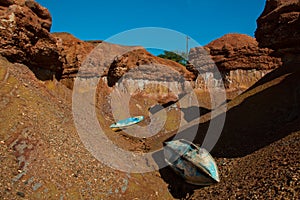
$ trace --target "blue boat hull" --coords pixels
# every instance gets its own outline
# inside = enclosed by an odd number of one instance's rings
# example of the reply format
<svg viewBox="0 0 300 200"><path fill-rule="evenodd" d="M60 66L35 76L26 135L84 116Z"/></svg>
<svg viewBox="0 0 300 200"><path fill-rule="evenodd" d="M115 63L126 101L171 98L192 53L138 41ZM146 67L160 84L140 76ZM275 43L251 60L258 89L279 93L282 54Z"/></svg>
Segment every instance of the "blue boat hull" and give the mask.
<svg viewBox="0 0 300 200"><path fill-rule="evenodd" d="M216 183L220 181L217 166L214 160L210 154L206 150L195 145L185 140L181 139L181 140L166 142L166 146L164 148L165 160L175 172L185 179L187 183L198 185L210 185Z"/></svg>
<svg viewBox="0 0 300 200"><path fill-rule="evenodd" d="M122 120L119 121L111 125L110 124L110 128L114 129L118 129L129 126L133 125L142 121L145 118L142 116L135 116L137 117L132 117Z"/></svg>

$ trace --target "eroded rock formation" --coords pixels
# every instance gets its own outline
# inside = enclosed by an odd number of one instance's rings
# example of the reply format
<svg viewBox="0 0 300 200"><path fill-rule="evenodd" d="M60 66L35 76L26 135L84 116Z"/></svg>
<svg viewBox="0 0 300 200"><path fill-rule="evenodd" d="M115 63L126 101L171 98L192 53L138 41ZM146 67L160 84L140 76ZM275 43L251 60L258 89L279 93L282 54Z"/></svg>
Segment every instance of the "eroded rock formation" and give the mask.
<svg viewBox="0 0 300 200"><path fill-rule="evenodd" d="M160 69L153 68L149 68L148 67L149 71L145 70L140 71L139 74L135 75L139 77L133 77L131 78L139 79L158 80L174 81L178 78L167 73L170 72L171 74L175 71L183 75L181 76L189 81L193 80L195 78L194 74L189 71L183 66L173 61L157 57L154 56L145 50L146 49L141 48L127 53L116 59L111 65L108 72L108 82L109 86L113 86L125 73L137 67L144 65L153 65L158 64L166 66L164 72Z"/></svg>
<svg viewBox="0 0 300 200"><path fill-rule="evenodd" d="M57 46L59 47L60 51L61 59L63 63L61 76L61 80L67 87L72 89L73 87L73 82L82 63L85 59L88 54L93 50L96 45L95 43L89 42L85 42L76 38L72 35L68 33L53 33L52 35L56 38L57 42Z"/></svg>
<svg viewBox="0 0 300 200"><path fill-rule="evenodd" d="M275 50L282 53L287 52L300 53L300 47L299 43L300 39L300 0L267 0L265 8L261 16L257 20L257 25L258 27L255 33L258 42L261 47L267 47Z"/></svg>
<svg viewBox="0 0 300 200"><path fill-rule="evenodd" d="M178 95L185 93L191 82L196 78L194 74L181 65L173 61L154 56L142 48L140 48L129 52L119 57L117 57L109 67L107 78L108 85L111 87L115 85L124 91L133 94L137 92L141 92L148 97L154 98L160 103L164 104L169 102L178 100Z"/></svg>
<svg viewBox="0 0 300 200"><path fill-rule="evenodd" d="M281 59L272 55L274 51L267 48L260 48L255 38L242 34L227 34L203 47L197 47L190 50L190 60L198 69L202 70L200 76L197 81L197 87L203 88L207 82L211 82L211 84L215 84L214 87L218 87L223 78L224 86L229 90L237 90L241 92L248 88L269 72L278 67L281 66ZM222 77L216 77L215 69L219 70ZM208 58L207 54L211 55Z"/></svg>
<svg viewBox="0 0 300 200"><path fill-rule="evenodd" d="M266 48L262 48L258 47L258 43L255 38L249 36L244 34L227 34L222 37L218 39L213 41L206 46L209 50L211 56L220 71L237 70L237 69L250 70L254 69L259 70L268 70L276 68L281 64L280 59L276 57L272 56L273 50Z"/></svg>
<svg viewBox="0 0 300 200"><path fill-rule="evenodd" d="M43 79L51 79L54 75L59 78L62 68L62 62L60 58L60 53L56 43L56 39L49 33L52 23L52 19L48 10L32 0L0 0L0 54L12 62L22 63L28 65L35 73L38 78Z"/></svg>

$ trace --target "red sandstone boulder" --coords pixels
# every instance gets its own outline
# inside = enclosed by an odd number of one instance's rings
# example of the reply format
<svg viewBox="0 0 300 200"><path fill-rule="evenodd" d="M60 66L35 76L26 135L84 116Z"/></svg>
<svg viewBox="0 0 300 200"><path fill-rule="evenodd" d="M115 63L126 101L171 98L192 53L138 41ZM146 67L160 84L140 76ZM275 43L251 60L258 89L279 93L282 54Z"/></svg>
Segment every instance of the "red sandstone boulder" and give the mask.
<svg viewBox="0 0 300 200"><path fill-rule="evenodd" d="M72 35L68 33L54 33L51 35L56 38L57 42L57 46L58 46L60 50L60 54L62 58L63 65L62 68L63 68L61 76L61 81L69 88L73 88L73 81L76 76L79 69L82 63L85 59L88 54L93 50L97 43L100 43L100 41L96 42L85 42L76 38Z"/></svg>
<svg viewBox="0 0 300 200"><path fill-rule="evenodd" d="M222 37L218 39L213 41L204 47L209 50L210 55L220 71L226 71L239 69L248 70L254 69L257 70L268 70L276 68L281 65L281 61L279 58L272 56L273 50L266 48L262 48L258 47L258 43L255 38L249 36L244 34L227 34Z"/></svg>
<svg viewBox="0 0 300 200"><path fill-rule="evenodd" d="M282 52L287 52L300 53L300 0L267 0L265 8L262 14L257 20L257 25L258 27L255 33L258 42L261 47L266 47L271 48L275 50L279 50Z"/></svg>
<svg viewBox="0 0 300 200"><path fill-rule="evenodd" d="M204 89L208 87L220 87L222 81L227 91L237 91L231 94L231 98L246 90L265 75L282 64L281 59L277 57L273 56L274 51L267 48L260 48L256 39L244 34L227 34L222 37L213 41L204 47L197 47L190 50L189 61L201 72L196 82L196 87ZM219 69L220 74L216 73L216 69Z"/></svg>
<svg viewBox="0 0 300 200"><path fill-rule="evenodd" d="M0 54L6 57L9 61L14 62L23 63L29 66L34 71L38 78L43 79L51 79L54 75L59 76L62 69L62 63L60 59L60 54L56 44L56 39L49 33L52 22L51 16L47 9L41 6L33 0L0 0Z"/></svg>

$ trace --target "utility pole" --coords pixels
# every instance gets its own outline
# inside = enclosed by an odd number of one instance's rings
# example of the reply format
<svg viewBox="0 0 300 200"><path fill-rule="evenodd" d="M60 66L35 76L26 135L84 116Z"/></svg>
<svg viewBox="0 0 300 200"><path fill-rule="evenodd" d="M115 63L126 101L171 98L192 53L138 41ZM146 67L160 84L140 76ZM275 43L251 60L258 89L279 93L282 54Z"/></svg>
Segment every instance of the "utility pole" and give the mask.
<svg viewBox="0 0 300 200"><path fill-rule="evenodd" d="M187 34L186 36L186 60L188 60L189 48L189 47L188 43L190 38Z"/></svg>

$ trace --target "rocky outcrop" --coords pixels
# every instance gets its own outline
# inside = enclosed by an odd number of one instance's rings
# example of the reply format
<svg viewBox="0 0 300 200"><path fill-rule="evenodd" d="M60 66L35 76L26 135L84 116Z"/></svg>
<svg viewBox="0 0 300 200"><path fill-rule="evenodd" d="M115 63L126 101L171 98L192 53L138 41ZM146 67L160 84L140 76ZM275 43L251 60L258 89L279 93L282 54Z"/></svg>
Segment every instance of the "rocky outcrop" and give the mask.
<svg viewBox="0 0 300 200"><path fill-rule="evenodd" d="M227 34L222 37L218 39L213 41L205 46L209 51L210 55L220 71L225 71L241 69L246 70L256 69L257 70L268 70L273 69L279 67L281 63L279 58L272 56L273 50L266 48L262 48L258 47L258 43L255 38L249 36L244 34Z"/></svg>
<svg viewBox="0 0 300 200"><path fill-rule="evenodd" d="M107 75L107 84L111 87L116 85L121 91L132 94L137 94L154 99L159 103L164 104L172 101L173 102L178 100L178 96L185 93L187 88L190 84L196 78L194 74L183 66L173 61L154 56L148 52L144 48L140 48L128 52L123 55L116 58L109 67Z"/></svg>
<svg viewBox="0 0 300 200"><path fill-rule="evenodd" d="M52 35L56 38L57 42L57 45L60 50L61 59L63 63L61 77L61 82L71 89L73 88L73 82L82 63L88 54L94 49L96 45L100 43L100 41L98 42L85 42L76 38L72 35L68 33L53 33Z"/></svg>
<svg viewBox="0 0 300 200"><path fill-rule="evenodd" d="M255 33L256 38L259 43L260 47L267 47L275 50L282 53L287 52L300 53L300 47L299 43L300 39L300 0L267 0L265 8L262 14L257 20L257 29Z"/></svg>
<svg viewBox="0 0 300 200"><path fill-rule="evenodd" d="M0 0L0 54L12 62L23 63L29 66L35 73L38 78L43 79L51 79L54 75L59 78L62 67L59 50L56 44L56 39L49 33L52 23L52 19L50 14L47 9L41 6L33 0Z"/></svg>
<svg viewBox="0 0 300 200"><path fill-rule="evenodd" d="M73 86L73 80L80 66L87 55L92 49L98 45L102 41L94 41L84 42L67 33L56 33L52 34L49 32L52 24L52 19L48 10L32 0L0 0L0 34L1 38L0 49L0 54L5 57L11 62L27 64L39 79L44 80L52 79L54 75L57 79L62 81L67 87L72 88Z"/></svg>
<svg viewBox="0 0 300 200"><path fill-rule="evenodd" d="M212 87L217 87L222 84L219 82L223 80L225 88L229 90L237 90L240 92L244 91L260 79L266 74L281 65L281 59L273 56L273 50L266 48L260 48L255 38L242 34L227 34L203 47L197 47L190 50L190 62L195 65L201 72L197 82L197 87L204 88L208 83L212 84ZM220 75L216 76L214 69L218 69L220 71ZM207 56L208 53L211 56Z"/></svg>
<svg viewBox="0 0 300 200"><path fill-rule="evenodd" d="M154 56L141 47L140 49L134 50L125 54L118 58L116 58L109 68L108 75L108 82L109 86L113 86L124 74L133 69L143 65L152 65L152 68L145 69L141 70L140 69L138 73L134 73L136 77L131 78L137 79L158 80L156 81L164 80L169 81L173 81L177 80L178 76L172 76L172 73L180 73L185 80L190 81L196 78L193 73L189 71L183 66L173 61L161 58ZM164 65L166 69L159 69L155 67L155 64Z"/></svg>

